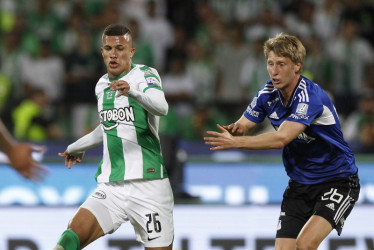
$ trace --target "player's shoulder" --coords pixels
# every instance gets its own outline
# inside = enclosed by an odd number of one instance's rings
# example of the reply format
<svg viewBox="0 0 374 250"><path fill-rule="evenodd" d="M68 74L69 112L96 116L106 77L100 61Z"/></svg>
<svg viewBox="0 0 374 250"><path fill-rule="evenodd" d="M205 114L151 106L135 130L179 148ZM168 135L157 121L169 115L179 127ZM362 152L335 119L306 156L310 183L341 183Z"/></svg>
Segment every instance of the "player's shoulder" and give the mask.
<svg viewBox="0 0 374 250"><path fill-rule="evenodd" d="M133 64L133 66L136 70L136 71L140 72L145 75L152 74L157 74L158 76L158 72L155 68L142 64Z"/></svg>
<svg viewBox="0 0 374 250"><path fill-rule="evenodd" d="M319 97L324 91L318 84L309 79L304 76L301 75L300 78L298 86L295 92L295 98L298 98L300 102L309 102L314 99Z"/></svg>
<svg viewBox="0 0 374 250"><path fill-rule="evenodd" d="M278 90L273 85L271 80L268 80L259 90L257 94L257 98L259 98L264 99L269 98L275 94Z"/></svg>
<svg viewBox="0 0 374 250"><path fill-rule="evenodd" d="M105 74L101 77L99 79L97 82L96 86L95 87L95 92L97 93L100 89L104 89L104 88L108 87L108 85L110 81L108 74L107 73Z"/></svg>
<svg viewBox="0 0 374 250"><path fill-rule="evenodd" d="M146 82L148 86L161 86L161 78L158 72L155 68L142 64L135 64L135 66L139 74L141 74L142 78L145 79Z"/></svg>

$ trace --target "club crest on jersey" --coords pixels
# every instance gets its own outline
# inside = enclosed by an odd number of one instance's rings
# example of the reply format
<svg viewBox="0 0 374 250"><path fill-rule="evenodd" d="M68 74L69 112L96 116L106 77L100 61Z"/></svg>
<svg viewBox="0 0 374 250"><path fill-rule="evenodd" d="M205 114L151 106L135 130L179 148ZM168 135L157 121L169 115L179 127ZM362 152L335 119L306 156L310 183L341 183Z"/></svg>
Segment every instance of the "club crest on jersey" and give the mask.
<svg viewBox="0 0 374 250"><path fill-rule="evenodd" d="M106 100L110 100L114 98L114 93L116 92L112 91L107 91L106 94L105 98Z"/></svg>
<svg viewBox="0 0 374 250"><path fill-rule="evenodd" d="M309 105L305 103L299 103L296 110L296 114L299 115L303 115L305 116L307 114L308 108Z"/></svg>

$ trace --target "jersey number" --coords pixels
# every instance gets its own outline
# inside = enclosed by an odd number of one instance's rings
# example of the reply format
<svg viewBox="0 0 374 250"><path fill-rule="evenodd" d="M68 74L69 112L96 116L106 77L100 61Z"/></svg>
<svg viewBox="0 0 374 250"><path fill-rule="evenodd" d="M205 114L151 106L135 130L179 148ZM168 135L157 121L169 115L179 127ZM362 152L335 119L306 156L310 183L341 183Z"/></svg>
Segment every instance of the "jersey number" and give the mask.
<svg viewBox="0 0 374 250"><path fill-rule="evenodd" d="M153 213L151 214L146 214L146 215L148 218L146 225L147 231L148 233L152 233L154 231L149 227L153 225L153 229L158 233L161 232L161 225L160 221L155 218L160 215L157 213Z"/></svg>
<svg viewBox="0 0 374 250"><path fill-rule="evenodd" d="M344 197L343 195L338 193L337 191L339 190L332 188L331 189L331 190L325 193L324 194L321 199L323 200L327 200L330 199L330 200L339 204L343 198Z"/></svg>

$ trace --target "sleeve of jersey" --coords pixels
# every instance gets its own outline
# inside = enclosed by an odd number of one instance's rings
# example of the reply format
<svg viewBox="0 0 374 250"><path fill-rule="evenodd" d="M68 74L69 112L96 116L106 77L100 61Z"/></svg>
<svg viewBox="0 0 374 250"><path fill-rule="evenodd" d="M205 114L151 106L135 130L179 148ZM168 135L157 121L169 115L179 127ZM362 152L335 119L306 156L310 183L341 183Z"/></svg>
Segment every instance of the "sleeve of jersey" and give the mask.
<svg viewBox="0 0 374 250"><path fill-rule="evenodd" d="M103 143L103 133L101 127L101 123L97 128L90 133L82 137L73 143L68 146L66 151L70 154L78 154L83 152L90 148L94 147Z"/></svg>
<svg viewBox="0 0 374 250"><path fill-rule="evenodd" d="M129 97L131 97L137 101L145 109L149 112L154 115L161 116L165 116L168 112L168 104L165 97L164 93L161 89L157 88L149 88L145 89L145 92L143 92L133 89L130 88L130 91L127 93Z"/></svg>
<svg viewBox="0 0 374 250"><path fill-rule="evenodd" d="M265 119L266 115L266 110L263 108L261 96L258 96L257 94L257 96L253 98L251 103L248 105L247 109L243 113L246 118L251 121L256 123L260 123Z"/></svg>
<svg viewBox="0 0 374 250"><path fill-rule="evenodd" d="M288 118L285 120L290 121L297 122L310 126L313 120L322 114L323 110L323 105L319 97L315 95L309 95L309 100L302 99L302 100L296 98L292 106L292 111Z"/></svg>

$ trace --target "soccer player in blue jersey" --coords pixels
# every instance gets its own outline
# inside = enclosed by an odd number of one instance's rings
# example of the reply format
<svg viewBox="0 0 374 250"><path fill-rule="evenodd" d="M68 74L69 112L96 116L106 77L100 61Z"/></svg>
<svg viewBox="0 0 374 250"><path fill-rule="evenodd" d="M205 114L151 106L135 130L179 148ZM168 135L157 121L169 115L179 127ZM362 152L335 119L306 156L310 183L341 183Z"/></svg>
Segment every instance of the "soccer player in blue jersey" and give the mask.
<svg viewBox="0 0 374 250"><path fill-rule="evenodd" d="M306 52L304 46L296 37L281 33L265 42L264 47L264 53L267 60L267 69L271 79L260 89L238 121L226 126L217 125L220 132L207 131L208 136L204 138L206 144L211 146L211 150L222 150L236 148L250 150L283 149L283 161L287 174L290 178L288 185L284 193L276 236L275 249L316 249L334 228L340 236L345 221L358 198L360 189L358 171L353 153L343 138L340 125L339 119L333 104L326 92L317 84L300 74ZM248 135L258 123L263 121L267 117L276 131L252 136Z"/></svg>

